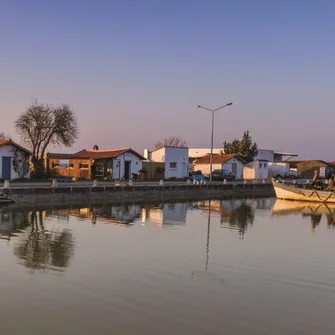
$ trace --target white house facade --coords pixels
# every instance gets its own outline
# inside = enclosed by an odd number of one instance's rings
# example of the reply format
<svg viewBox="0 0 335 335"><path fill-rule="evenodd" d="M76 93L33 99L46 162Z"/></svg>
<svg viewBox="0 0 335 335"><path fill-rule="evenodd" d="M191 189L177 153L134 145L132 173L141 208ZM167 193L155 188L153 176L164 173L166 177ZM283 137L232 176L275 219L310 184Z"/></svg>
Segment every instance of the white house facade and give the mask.
<svg viewBox="0 0 335 335"><path fill-rule="evenodd" d="M243 168L243 178L244 180L263 179L267 179L268 177L268 170L269 166L268 165L268 161L261 160L257 160L246 164Z"/></svg>
<svg viewBox="0 0 335 335"><path fill-rule="evenodd" d="M29 158L30 152L16 143L9 139L0 141L0 179L5 180L11 180L21 178L29 178Z"/></svg>
<svg viewBox="0 0 335 335"><path fill-rule="evenodd" d="M114 158L113 159L112 179L121 179L123 178L128 179L132 178L133 174L138 174L139 171L142 170L142 160L140 156L132 152L126 152Z"/></svg>
<svg viewBox="0 0 335 335"><path fill-rule="evenodd" d="M164 175L165 179L174 178L184 178L188 176L188 148L180 147L162 147L149 152L149 159L154 162L165 162L165 170Z"/></svg>

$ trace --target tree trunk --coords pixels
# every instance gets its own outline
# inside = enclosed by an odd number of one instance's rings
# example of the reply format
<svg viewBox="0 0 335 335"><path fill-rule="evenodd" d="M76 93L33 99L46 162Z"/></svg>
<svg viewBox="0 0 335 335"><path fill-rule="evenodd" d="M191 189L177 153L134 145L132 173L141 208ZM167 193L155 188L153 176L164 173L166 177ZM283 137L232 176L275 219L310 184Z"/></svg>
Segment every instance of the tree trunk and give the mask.
<svg viewBox="0 0 335 335"><path fill-rule="evenodd" d="M34 156L33 156L31 161L33 166L33 177L40 179L41 178L45 177L45 172L44 159L42 158L38 158Z"/></svg>

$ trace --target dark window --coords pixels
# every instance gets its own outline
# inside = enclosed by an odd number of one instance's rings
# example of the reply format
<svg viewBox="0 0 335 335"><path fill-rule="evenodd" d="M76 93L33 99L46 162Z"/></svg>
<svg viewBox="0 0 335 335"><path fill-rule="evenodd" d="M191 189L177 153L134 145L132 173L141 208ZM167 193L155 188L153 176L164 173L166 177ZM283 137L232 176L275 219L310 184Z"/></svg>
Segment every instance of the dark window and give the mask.
<svg viewBox="0 0 335 335"><path fill-rule="evenodd" d="M52 162L52 168L57 168L58 166L58 162Z"/></svg>
<svg viewBox="0 0 335 335"><path fill-rule="evenodd" d="M259 163L259 168L262 168L262 163Z"/></svg>
<svg viewBox="0 0 335 335"><path fill-rule="evenodd" d="M170 168L174 169L177 168L177 163L175 162L170 162Z"/></svg>
<svg viewBox="0 0 335 335"><path fill-rule="evenodd" d="M79 166L80 169L88 169L89 168L89 164L80 163Z"/></svg>

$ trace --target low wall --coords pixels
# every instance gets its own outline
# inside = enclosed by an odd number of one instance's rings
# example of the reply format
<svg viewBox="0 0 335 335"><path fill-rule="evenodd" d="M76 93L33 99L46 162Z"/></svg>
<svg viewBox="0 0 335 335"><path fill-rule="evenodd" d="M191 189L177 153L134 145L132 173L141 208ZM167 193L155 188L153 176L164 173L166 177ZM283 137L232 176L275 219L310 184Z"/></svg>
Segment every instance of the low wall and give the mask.
<svg viewBox="0 0 335 335"><path fill-rule="evenodd" d="M156 200L160 201L191 200L231 197L273 196L274 192L272 184L267 183L265 184L235 184L205 185L177 185L155 186L142 185L130 186L113 186L71 187L43 187L3 189L3 193L11 198L18 204L34 204L41 203L45 204L52 203L52 205L70 203L91 203L105 201L103 202L124 201L149 201Z"/></svg>

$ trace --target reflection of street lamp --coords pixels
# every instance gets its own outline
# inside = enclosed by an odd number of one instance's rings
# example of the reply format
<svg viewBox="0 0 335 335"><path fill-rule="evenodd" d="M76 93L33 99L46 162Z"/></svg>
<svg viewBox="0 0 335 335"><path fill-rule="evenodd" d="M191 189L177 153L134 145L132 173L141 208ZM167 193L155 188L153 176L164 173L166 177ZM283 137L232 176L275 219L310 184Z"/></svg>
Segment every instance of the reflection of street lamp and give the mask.
<svg viewBox="0 0 335 335"><path fill-rule="evenodd" d="M212 113L212 117L211 134L211 144L210 161L210 185L212 182L212 174L213 156L213 146L214 128L214 113L219 110L225 107L233 105L232 104L232 102L230 102L226 104L215 109L212 109L199 105L196 107L201 108L209 111Z"/></svg>
<svg viewBox="0 0 335 335"><path fill-rule="evenodd" d="M209 199L208 212L208 221L207 234L207 238L206 255L206 273L208 270L209 252L209 247L210 233L210 229L211 211L211 199Z"/></svg>

